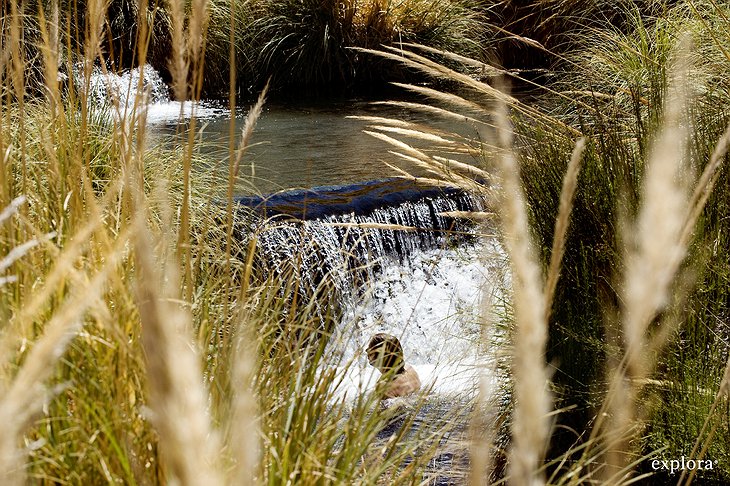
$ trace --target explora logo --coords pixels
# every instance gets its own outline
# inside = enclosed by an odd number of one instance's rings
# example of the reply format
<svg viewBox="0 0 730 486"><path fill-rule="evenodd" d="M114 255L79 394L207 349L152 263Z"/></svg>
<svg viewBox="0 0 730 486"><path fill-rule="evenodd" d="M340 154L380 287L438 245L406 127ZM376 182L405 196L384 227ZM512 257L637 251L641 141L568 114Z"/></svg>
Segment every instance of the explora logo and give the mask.
<svg viewBox="0 0 730 486"><path fill-rule="evenodd" d="M683 455L680 459L664 460L660 460L656 459L651 461L651 466L653 470L668 470L672 474L678 471L691 470L712 470L716 464L716 461L698 459L700 460L695 460L691 459L687 460Z"/></svg>

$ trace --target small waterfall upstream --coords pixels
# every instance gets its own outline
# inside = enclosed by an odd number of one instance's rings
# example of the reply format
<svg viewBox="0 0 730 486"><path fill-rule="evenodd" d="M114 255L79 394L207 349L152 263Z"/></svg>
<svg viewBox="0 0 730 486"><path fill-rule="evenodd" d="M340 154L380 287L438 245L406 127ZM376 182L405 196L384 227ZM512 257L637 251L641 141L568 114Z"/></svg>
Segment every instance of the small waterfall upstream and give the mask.
<svg viewBox="0 0 730 486"><path fill-rule="evenodd" d="M129 114L128 109L134 105L137 93L140 88L146 95L146 119L148 124L166 124L179 122L181 118L188 118L194 113L197 119L210 119L229 113L220 104L212 102L180 102L172 100L170 96L170 89L161 76L151 65L145 65L115 73L95 65L90 75L87 90L83 72L83 65L74 66L73 75L74 84L79 92L86 92L88 101L92 106L106 108L113 106L118 106L122 114Z"/></svg>
<svg viewBox="0 0 730 486"><path fill-rule="evenodd" d="M120 107L129 106L134 103L136 93L141 84L142 89L148 93L148 102L152 104L170 102L169 89L158 72L149 65L126 70L118 74L105 71L100 66L95 66L90 74L87 96L90 102L100 106L118 100ZM83 66L77 66L74 73L74 79L78 90L86 91L83 72Z"/></svg>

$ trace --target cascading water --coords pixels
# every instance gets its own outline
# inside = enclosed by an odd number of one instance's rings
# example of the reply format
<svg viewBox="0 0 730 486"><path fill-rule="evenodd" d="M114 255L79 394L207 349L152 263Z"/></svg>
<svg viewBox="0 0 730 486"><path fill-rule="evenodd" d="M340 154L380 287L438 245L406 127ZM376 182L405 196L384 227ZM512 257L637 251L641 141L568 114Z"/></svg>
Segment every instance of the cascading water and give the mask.
<svg viewBox="0 0 730 486"><path fill-rule="evenodd" d="M446 364L461 360L466 354L474 362L478 339L480 286L499 272L497 267L488 266L505 259L494 239L478 240L472 226L445 213L480 210L484 207L480 199L459 189L426 187L401 179L386 179L350 185L288 191L264 197L240 197L237 202L262 215L241 228L240 237L257 234L261 275L283 279L294 278L303 297L318 296L313 301L321 317L331 313L331 303L336 301L342 324L335 331L341 338L336 351L347 359L357 357L370 335L381 330L397 335L403 343L408 360L421 368L422 374L437 378L448 372ZM95 68L91 77L89 94L94 103L107 104L116 98L121 106L131 105L139 83L149 92L146 116L148 124L177 124L180 114L189 115L194 105L172 102L161 76L148 64L116 75ZM205 103L194 106L197 118L215 117L228 112L215 105ZM448 382L452 389L469 387L459 381L436 379L437 388ZM362 372L370 371L363 359L358 358ZM491 253L489 260L479 257L486 253Z"/></svg>
<svg viewBox="0 0 730 486"><path fill-rule="evenodd" d="M298 283L301 295L311 298L326 284L315 300L323 316L334 299L341 310L340 325L335 328L330 353L345 361L354 359L359 365L352 379L352 389L361 389L362 380L370 380L373 373L360 354L370 336L378 331L397 335L403 344L408 362L414 364L426 383L432 383L437 391L446 393L474 389L475 367L479 360L480 322L480 304L486 281L493 283L501 276L503 255L495 239L478 237L474 226L447 214L459 211L478 211L484 208L481 199L462 190L425 188L400 180L384 180L349 186L318 188L306 191L294 191L266 197L240 198L239 203L270 217L247 229L257 234L261 271L282 279L293 277Z"/></svg>
<svg viewBox="0 0 730 486"><path fill-rule="evenodd" d="M181 116L186 119L194 113L198 119L207 119L219 116L226 111L217 104L210 102L180 102L171 100L169 88L160 75L151 65L145 65L115 73L105 70L98 66L94 66L88 80L88 91L82 64L74 69L73 77L76 89L87 94L87 99L91 105L98 107L118 106L122 115L129 112L128 108L134 106L138 91L145 95L146 120L148 124L165 124L178 122Z"/></svg>
<svg viewBox="0 0 730 486"><path fill-rule="evenodd" d="M430 397L414 409L408 434L422 434L440 427L444 420L452 420L428 468L429 484L444 485L463 484L458 472L468 469L468 454L463 445L473 397L479 388L491 394L499 386L492 351L485 348L482 323L485 300L498 300L509 278L504 273L505 255L495 238L479 234L478 228L444 214L459 211L478 211L484 209L481 199L458 189L427 189L386 179L353 186L320 188L304 191L292 191L274 196L241 198L239 202L271 217L250 229L257 233L262 268L277 276L293 275L310 294L325 280L332 291L326 297L337 299L343 311L328 343L326 367L336 366L342 379L337 381L336 396L353 398L374 386L379 374L365 359L363 351L373 333L384 332L394 335L402 342L406 362L414 367ZM389 422L379 433L376 440L387 441L398 434L404 422L402 418Z"/></svg>
<svg viewBox="0 0 730 486"><path fill-rule="evenodd" d="M241 198L240 238L257 235L260 276L295 280L302 295L310 296L320 316L331 314L330 302L337 302L339 321L326 354L343 373L336 392L354 396L374 385L378 374L365 360L361 350L376 331L396 335L403 344L406 361L415 367L425 388L432 393L413 421L413 429L429 428L434 417L443 418L457 404L468 404L481 376L483 384L498 386L495 375L484 371L484 363L495 362L480 345L483 300L509 286L503 271L505 256L495 238L478 236L475 228L444 213L482 209L482 200L455 188L433 189L390 179L346 186L289 191L271 196ZM371 140L358 140L366 123L343 122L344 116L353 114L401 117L402 113L373 111L361 101L356 109L349 99L343 110L274 108L262 121L275 120L268 128L272 138L294 133L297 145L286 139L279 149L260 159L251 151L257 167L272 181L254 177L252 163L251 180L259 190L271 190L308 182L311 168L303 160L316 160L314 185L381 177L383 172L371 163ZM162 143L179 132L180 122L194 114L218 127L219 136L206 134L213 146L227 146L230 112L214 103L182 103L171 101L162 79L149 65L117 74L95 69L90 79L89 102L103 108L119 106L118 116L129 116L139 84L149 93L144 107L151 143ZM453 471L463 466L448 452L440 451L433 463L434 484L453 484ZM74 79L79 90L84 84L78 72ZM463 432L468 417L457 418ZM215 152L210 165L220 162L220 154ZM389 431L384 429L382 439L388 440Z"/></svg>
<svg viewBox="0 0 730 486"><path fill-rule="evenodd" d="M384 180L351 186L316 188L309 191L263 198L254 197L240 198L239 203L248 207L257 207L260 212L276 215L262 222L254 231L257 235L263 271L280 278L295 277L304 295L313 296L321 285L326 282L342 307L352 307L363 290L363 284L370 282L379 271L394 264L403 264L419 250L431 249L464 239L470 235L468 224L447 215L457 211L472 211L482 209L479 198L454 188L444 190L419 188L415 184L397 180ZM297 216L295 221L289 215Z"/></svg>
<svg viewBox="0 0 730 486"><path fill-rule="evenodd" d="M166 103L170 101L168 88L157 71L149 65L126 70L118 74L103 71L98 65L94 67L89 79L87 97L92 103L103 105L117 100L122 107L132 105L141 82L142 90L148 93L148 103ZM82 67L77 67L74 77L78 89L85 91L85 85Z"/></svg>

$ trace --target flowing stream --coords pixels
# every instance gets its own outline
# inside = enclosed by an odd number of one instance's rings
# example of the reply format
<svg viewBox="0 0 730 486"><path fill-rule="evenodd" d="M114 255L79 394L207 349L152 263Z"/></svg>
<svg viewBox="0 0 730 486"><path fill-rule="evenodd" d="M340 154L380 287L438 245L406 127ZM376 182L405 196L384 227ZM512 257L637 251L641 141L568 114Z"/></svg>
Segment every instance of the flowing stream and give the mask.
<svg viewBox="0 0 730 486"><path fill-rule="evenodd" d="M389 332L401 338L408 362L413 363L436 393L474 390L475 373L465 372L483 360L479 350L481 309L486 307L484 285L496 291L503 288L504 255L494 238L484 237L449 244L437 233L448 225L437 213L456 210L478 210L482 207L469 195L458 194L387 205L364 214L320 215L301 224L280 223L262 232L261 244L272 272L286 266L303 247L305 258L320 258L300 265L301 281L314 287L324 271L333 279L347 310L337 340L338 351L348 358L357 358L359 372L369 380L372 376L359 353L374 332ZM469 126L362 99L337 100L267 104L254 130L252 149L246 155L236 195L265 194L296 188L352 184L397 175L379 160L389 158L387 145L362 132L372 122L351 116L394 118L420 123L467 137L477 136ZM230 112L217 102L204 102L194 105L170 101L164 83L153 69L146 65L141 81L139 68L117 76L96 72L91 83L92 98L98 101L116 97L122 107L134 101L128 94L141 83L150 92L147 113L149 144L169 144L194 111L197 118L203 155L211 165L226 170L230 130ZM336 225L343 223L396 224L434 231L411 232L355 229ZM368 286L359 289L348 267L366 268ZM241 130L247 111L242 109L235 113L235 134ZM400 165L404 169L419 174L417 167ZM459 379L444 378L455 371ZM354 254L357 263L347 262Z"/></svg>
<svg viewBox="0 0 730 486"><path fill-rule="evenodd" d="M370 182L397 175L379 160L390 159L387 145L362 132L370 122L350 116L399 118L474 137L471 128L363 99L287 104L267 104L253 134L253 148L246 154L236 194L247 207L268 199L245 197L283 191L284 197L306 202L309 193L290 189L337 186L311 191L316 200L318 192L329 194L319 213L299 215L307 220L294 222L277 218L256 223L266 271L285 273L286 267L295 268L303 285L315 288L324 277L331 280L346 311L327 354L337 357L336 363L351 362L340 393L359 393L373 386L378 374L368 365L362 351L372 334L385 331L401 339L407 362L414 366L430 394L452 403L455 396L464 404L481 386L497 387L494 352L486 343L495 343L495 337L484 338L481 324L487 310L503 300L502 291L510 285L505 270L505 255L495 237L487 235L489 228L459 227L475 236L456 239L445 238L441 231L453 223L440 214L456 210L481 210L481 201L465 193L427 194L387 203L379 194L370 195L369 207L359 214L346 208L336 212L330 195L364 182L368 191ZM210 166L226 170L230 132L230 112L214 102L192 106L169 101L159 79L147 73L144 80L153 95L147 110L149 144L169 144L194 110L197 115L202 151ZM93 85L107 97L109 88L123 91L123 87L139 83L138 72ZM411 232L383 229L362 228L368 225L400 225L419 229ZM235 112L235 133L239 133L247 112ZM417 167L400 165L405 169L420 174Z"/></svg>

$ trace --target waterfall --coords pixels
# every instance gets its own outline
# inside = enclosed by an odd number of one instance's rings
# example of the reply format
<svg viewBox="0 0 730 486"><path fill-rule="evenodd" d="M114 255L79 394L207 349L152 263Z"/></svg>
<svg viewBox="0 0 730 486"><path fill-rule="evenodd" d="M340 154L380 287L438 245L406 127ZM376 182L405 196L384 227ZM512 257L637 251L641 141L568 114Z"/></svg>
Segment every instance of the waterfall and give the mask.
<svg viewBox="0 0 730 486"><path fill-rule="evenodd" d="M197 102L187 101L182 102L170 100L170 89L159 74L150 64L126 70L119 73L115 73L103 70L98 66L94 67L90 76L87 97L91 106L102 108L108 108L118 103L120 109L118 114L124 115L132 112L127 109L134 105L136 96L141 82L142 90L147 93L146 103L144 107L148 124L168 125L175 124L194 115L198 119L212 119L227 114L228 110L220 103L213 101L201 101ZM74 69L73 79L77 89L81 92L86 91L83 69L83 65L77 65Z"/></svg>
<svg viewBox="0 0 730 486"><path fill-rule="evenodd" d="M456 211L473 211L482 209L481 199L458 188L424 188L400 179L388 179L353 185L317 188L262 197L239 198L238 204L267 217L248 227L257 235L259 268L266 275L285 280L293 277L298 283L302 294L309 297L326 293L340 305L346 307L352 305L366 283L385 266L406 261L418 251L437 248L470 238L470 223L444 214Z"/></svg>
<svg viewBox="0 0 730 486"><path fill-rule="evenodd" d="M166 103L170 101L168 88L158 72L150 64L123 71L118 74L102 70L100 66L94 66L90 77L87 95L91 103L102 106L110 103L114 100L118 100L120 106L131 106L134 102L137 91L141 81L143 90L149 92L148 103ZM85 90L82 66L77 66L74 73L74 77L77 88L81 91Z"/></svg>
<svg viewBox="0 0 730 486"><path fill-rule="evenodd" d="M383 332L396 336L402 343L406 361L415 368L424 387L434 394L448 397L449 403L466 403L481 386L488 387L491 393L503 385L494 365L500 344L505 341L503 331L494 326L483 326L486 308L491 315L506 302L504 291L510 286L507 258L497 238L486 234L485 228L443 214L454 211L480 211L486 206L480 197L456 188L424 188L402 180L390 179L346 186L328 187L286 192L269 196L238 198L241 219L247 222L239 228L241 238L257 234L258 274L285 280L291 275L299 284L299 301L312 302L318 315L332 317L333 301L340 312L327 344L325 366L336 366L342 378L336 386L337 396L358 396L375 385L378 375L362 353L373 333ZM392 229L390 225L414 228L410 231Z"/></svg>

